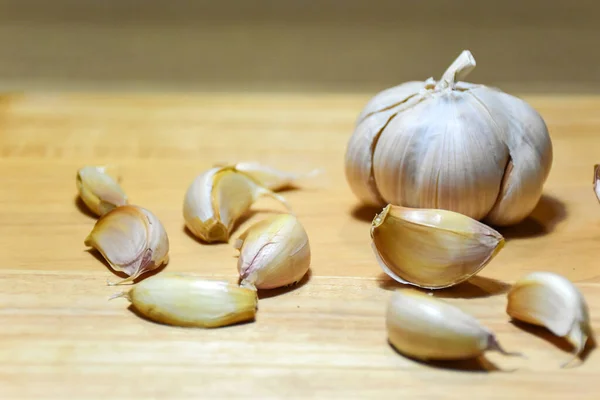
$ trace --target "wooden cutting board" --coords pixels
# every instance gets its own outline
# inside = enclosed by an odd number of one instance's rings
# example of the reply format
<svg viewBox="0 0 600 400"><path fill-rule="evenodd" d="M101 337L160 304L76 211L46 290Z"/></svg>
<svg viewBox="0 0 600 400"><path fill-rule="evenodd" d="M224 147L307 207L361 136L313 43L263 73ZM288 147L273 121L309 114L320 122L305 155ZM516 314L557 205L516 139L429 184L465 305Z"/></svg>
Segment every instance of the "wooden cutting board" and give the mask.
<svg viewBox="0 0 600 400"><path fill-rule="evenodd" d="M184 399L248 397L257 398L476 398L599 398L600 355L594 350L583 363L567 370L558 368L569 357L567 345L541 329L513 325L505 313L505 293L512 281L533 270L557 271L577 283L588 300L594 328L600 331L600 207L592 191L592 166L600 160L600 97L527 97L546 119L554 143L554 164L541 201L530 217L518 226L502 230L508 245L477 277L453 289L435 293L471 313L494 331L507 350L525 352L527 359L490 354L487 359L500 370L491 370L486 362L423 364L399 355L387 344L383 311L392 290L400 287L381 273L370 248L369 227L376 210L360 206L348 188L343 173L343 154L356 117L369 95L208 94L204 95L62 95L10 94L0 98L0 399ZM132 202L151 209L165 225L171 241L171 260L164 271L182 271L213 279L236 281L236 253L230 244L201 245L183 230L182 197L195 176L216 162L257 161L299 173L321 167L323 174L302 182L302 189L284 193L309 233L313 256L311 277L293 290L262 294L256 322L214 330L184 329L155 324L133 314L125 300L106 301L117 289L107 286L105 281L118 279L97 256L87 251L83 241L96 221L76 201L75 173L81 165L107 164L117 168ZM283 210L276 202L262 199L236 233L269 213Z"/></svg>

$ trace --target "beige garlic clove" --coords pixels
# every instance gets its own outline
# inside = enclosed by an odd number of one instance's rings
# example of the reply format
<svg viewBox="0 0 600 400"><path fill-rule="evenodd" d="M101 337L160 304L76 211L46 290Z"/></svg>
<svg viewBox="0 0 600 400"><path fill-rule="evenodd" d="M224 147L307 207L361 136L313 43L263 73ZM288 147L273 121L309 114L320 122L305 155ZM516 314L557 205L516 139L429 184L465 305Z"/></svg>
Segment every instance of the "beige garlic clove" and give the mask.
<svg viewBox="0 0 600 400"><path fill-rule="evenodd" d="M414 209L389 205L374 218L371 229L371 235L374 252L382 269L391 277L399 282L429 289L438 289L452 286L466 280L480 271L504 247L504 238L495 230L469 217L450 211L434 209Z"/></svg>
<svg viewBox="0 0 600 400"><path fill-rule="evenodd" d="M186 225L193 235L202 240L209 243L216 242L227 242L236 221L248 211L254 202L263 196L274 198L289 209L288 205L283 197L262 186L245 174L232 167L217 167L209 170L197 177L188 189L185 195L183 213Z"/></svg>
<svg viewBox="0 0 600 400"><path fill-rule="evenodd" d="M456 307L446 302L412 289L402 289L394 292L389 300L386 317L386 324L389 343L401 353L413 358L423 360L453 360L474 358L480 356L487 351L497 351L506 355L521 355L517 353L509 353L501 348L494 334L488 329L480 324L475 318Z"/></svg>
<svg viewBox="0 0 600 400"><path fill-rule="evenodd" d="M599 202L600 202L600 164L596 164L594 167L594 180L593 185L594 191Z"/></svg>
<svg viewBox="0 0 600 400"><path fill-rule="evenodd" d="M221 167L228 166L236 170L245 174L262 186L272 191L278 191L295 185L299 180L309 178L319 174L320 170L316 169L304 174L282 171L272 167L255 162L240 162L233 165L216 165Z"/></svg>
<svg viewBox="0 0 600 400"><path fill-rule="evenodd" d="M205 280L191 276L171 274L162 274L148 278L134 286L131 290L114 295L110 298L126 297L142 315L153 321L174 326L190 327L215 328L253 320L256 313L258 300L256 291L225 282Z"/></svg>
<svg viewBox="0 0 600 400"><path fill-rule="evenodd" d="M165 229L156 216L149 211L141 207L132 205L125 205L114 209L101 217L95 225L92 231L85 240L85 244L98 250L114 270L123 272L130 276L116 284L120 284L133 281L142 274L155 269L168 262L169 242Z"/></svg>
<svg viewBox="0 0 600 400"><path fill-rule="evenodd" d="M564 367L578 357L584 349L587 341L592 335L588 307L582 294L569 280L558 274L549 272L533 272L516 282L508 293L507 313L514 319L536 325L545 327L555 335L566 339L574 348L574 358L561 365Z"/></svg>
<svg viewBox="0 0 600 400"><path fill-rule="evenodd" d="M99 216L103 215L116 207L127 204L127 197L119 185L106 171L105 167L87 166L78 170L76 182L81 199L92 212Z"/></svg>
<svg viewBox="0 0 600 400"><path fill-rule="evenodd" d="M253 287L259 289L272 289L297 283L308 271L310 265L311 255L308 237L306 232L295 216L288 214L282 214L270 217L251 226L236 242L234 247L240 251L238 262L238 269L242 286Z"/></svg>
<svg viewBox="0 0 600 400"><path fill-rule="evenodd" d="M348 183L355 195L364 202L382 206L388 203L415 208L430 208L451 210L494 225L512 225L522 220L533 210L542 194L542 188L551 168L553 154L551 141L543 118L523 100L486 86L461 81L475 66L475 61L470 51L463 51L437 82L433 78L420 82L408 82L376 94L360 114L346 151L345 170Z"/></svg>

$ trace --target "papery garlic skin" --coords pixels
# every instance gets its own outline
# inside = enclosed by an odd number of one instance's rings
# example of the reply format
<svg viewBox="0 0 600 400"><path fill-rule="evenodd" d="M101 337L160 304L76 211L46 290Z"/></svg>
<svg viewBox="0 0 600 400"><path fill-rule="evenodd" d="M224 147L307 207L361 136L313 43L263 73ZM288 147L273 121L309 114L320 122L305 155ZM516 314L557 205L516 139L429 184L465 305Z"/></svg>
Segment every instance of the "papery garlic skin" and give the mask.
<svg viewBox="0 0 600 400"><path fill-rule="evenodd" d="M80 197L89 209L96 215L101 216L105 214L116 207L127 204L128 200L126 195L118 183L110 176L106 172L105 167L87 166L78 170L76 182Z"/></svg>
<svg viewBox="0 0 600 400"><path fill-rule="evenodd" d="M258 300L256 291L225 282L205 280L191 276L168 274L161 274L144 280L133 287L130 291L117 294L111 298L125 297L132 303L136 310L149 319L160 323L183 327L215 328L253 320L256 313Z"/></svg>
<svg viewBox="0 0 600 400"><path fill-rule="evenodd" d="M123 272L130 276L117 284L131 282L144 273L155 269L169 261L169 242L167 234L162 224L154 214L142 207L131 205L124 205L116 208L101 217L95 225L92 231L85 240L85 244L98 250L114 270Z"/></svg>
<svg viewBox="0 0 600 400"><path fill-rule="evenodd" d="M227 242L234 225L239 218L248 211L254 202L263 196L272 197L289 208L284 198L261 186L251 178L232 167L216 167L204 172L196 178L188 189L184 199L183 214L187 228L192 232L194 236L208 243L219 242Z"/></svg>
<svg viewBox="0 0 600 400"><path fill-rule="evenodd" d="M307 233L295 216L288 214L283 214L270 217L253 225L236 241L235 246L240 252L238 260L238 269L242 286L254 287L258 289L271 289L290 285L299 282L308 271L310 266L311 256L309 241Z"/></svg>
<svg viewBox="0 0 600 400"><path fill-rule="evenodd" d="M504 239L501 234L489 227L471 218L451 211L434 209L415 209L389 205L374 218L371 229L371 235L374 252L381 267L390 277L399 282L429 289L438 289L453 286L470 278L486 266L504 246Z"/></svg>
<svg viewBox="0 0 600 400"><path fill-rule="evenodd" d="M555 273L539 271L531 273L517 281L512 287L508 294L507 313L514 319L536 325L545 327L557 336L566 338L574 347L574 353L576 357L582 352L588 339L592 334L588 307L582 294L568 279Z"/></svg>
<svg viewBox="0 0 600 400"><path fill-rule="evenodd" d="M349 142L346 154L346 177L353 192L364 202L382 206L387 203L416 208L440 208L458 212L479 220L485 220L494 225L512 225L524 219L536 206L552 164L552 146L546 125L540 115L524 101L492 88L460 81L476 64L470 52L465 51L446 72L440 81L408 82L377 94L366 106L359 116L354 133Z"/></svg>
<svg viewBox="0 0 600 400"><path fill-rule="evenodd" d="M495 350L508 355L517 353L507 353L499 345L493 333L478 322L475 318L456 307L446 302L412 289L402 289L394 292L388 303L386 317L386 327L390 344L401 353L413 358L424 360L452 360L473 358L481 355L488 350Z"/></svg>
<svg viewBox="0 0 600 400"><path fill-rule="evenodd" d="M297 181L303 178L308 178L316 175L321 171L317 170L314 170L305 174L301 174L284 171L256 162L240 162L229 166L236 170L245 174L262 186L272 191L278 191L295 185Z"/></svg>

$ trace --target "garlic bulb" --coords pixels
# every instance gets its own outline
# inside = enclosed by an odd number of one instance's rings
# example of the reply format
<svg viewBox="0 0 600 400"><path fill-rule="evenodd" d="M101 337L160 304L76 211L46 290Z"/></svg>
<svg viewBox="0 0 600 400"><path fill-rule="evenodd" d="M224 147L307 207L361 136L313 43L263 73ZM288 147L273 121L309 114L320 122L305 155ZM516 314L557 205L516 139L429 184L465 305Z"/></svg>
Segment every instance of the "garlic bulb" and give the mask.
<svg viewBox="0 0 600 400"><path fill-rule="evenodd" d="M353 192L364 202L382 206L388 203L417 208L439 208L458 212L479 220L484 219L495 225L512 225L524 219L537 204L552 164L552 146L546 126L540 115L524 101L496 89L461 81L476 65L470 51L464 51L437 82L431 78L423 82L408 82L381 92L371 99L359 116L354 133L348 144L345 162L347 180Z"/></svg>
<svg viewBox="0 0 600 400"><path fill-rule="evenodd" d="M594 178L593 185L594 191L599 202L600 202L600 164L596 164L594 167Z"/></svg>
<svg viewBox="0 0 600 400"><path fill-rule="evenodd" d="M295 216L288 214L282 214L268 218L253 225L239 237L235 244L235 248L239 250L238 269L243 286L253 287L259 289L272 289L297 283L308 272L311 256L307 233Z"/></svg>
<svg viewBox="0 0 600 400"><path fill-rule="evenodd" d="M120 284L133 281L142 274L155 269L168 262L169 242L166 232L162 224L154 214L140 206L126 205L114 209L101 217L96 223L92 231L85 240L85 244L98 250L114 270L125 272L129 277L116 284Z"/></svg>
<svg viewBox="0 0 600 400"><path fill-rule="evenodd" d="M217 167L204 172L195 179L187 191L184 200L183 213L186 225L191 232L198 238L208 243L217 242L227 242L234 225L239 218L248 211L254 202L263 196L274 198L289 209L288 204L283 197L262 186L249 176L231 167Z"/></svg>
<svg viewBox="0 0 600 400"><path fill-rule="evenodd" d="M390 277L399 282L432 289L450 287L466 280L477 273L490 262L493 258L504 246L504 238L496 231L480 222L461 214L446 210L432 209L414 209L389 205L374 218L371 229L371 235L374 252L381 267Z"/></svg>
<svg viewBox="0 0 600 400"><path fill-rule="evenodd" d="M536 325L545 327L557 336L564 337L573 345L575 358L584 350L587 341L592 334L588 307L582 294L569 280L557 274L549 272L533 272L517 281L508 294L507 312L512 318ZM573 360L569 360L564 366Z"/></svg>
<svg viewBox="0 0 600 400"><path fill-rule="evenodd" d="M494 334L488 329L480 324L475 318L450 304L412 289L401 289L393 293L388 304L386 318L386 324L389 341L398 351L410 357L423 360L452 360L474 358L482 355L485 351L494 350L506 355L521 355L507 352L501 348Z"/></svg>
<svg viewBox="0 0 600 400"><path fill-rule="evenodd" d="M119 185L111 176L107 174L105 167L86 166L78 170L76 182L80 197L89 209L100 217L116 207L127 204L127 197L122 189Z"/></svg>

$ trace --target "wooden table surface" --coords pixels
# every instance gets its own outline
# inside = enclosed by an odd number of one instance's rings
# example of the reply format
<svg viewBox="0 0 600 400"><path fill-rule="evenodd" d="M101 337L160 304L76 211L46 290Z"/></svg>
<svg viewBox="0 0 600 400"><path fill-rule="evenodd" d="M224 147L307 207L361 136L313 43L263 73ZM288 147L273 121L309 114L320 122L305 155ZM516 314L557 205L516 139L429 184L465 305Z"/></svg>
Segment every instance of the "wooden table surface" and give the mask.
<svg viewBox="0 0 600 400"><path fill-rule="evenodd" d="M547 121L554 145L554 163L540 203L528 219L516 227L502 230L508 245L475 279L458 287L435 293L471 313L496 332L506 349L525 352L527 359L490 354L487 359L502 370L490 370L481 362L422 364L395 353L386 342L384 311L390 292L399 286L383 276L370 249L369 226L375 210L360 207L347 186L343 173L343 156L355 119L369 95L208 94L204 95L72 95L8 94L0 98L0 399L185 399L249 397L256 398L434 398L599 398L600 354L592 350L585 362L570 369L558 368L569 356L567 346L541 329L514 326L504 312L508 285L527 272L538 270L556 271L576 282L588 299L594 330L600 330L600 207L592 191L592 165L600 160L600 97L526 97ZM284 169L300 172L322 167L324 174L303 184L303 189L284 193L309 233L313 256L311 277L293 291L262 294L255 323L212 330L174 328L153 323L132 314L125 300L106 301L117 289L105 285L116 276L82 244L95 222L76 202L75 171L85 164L108 164L119 168L123 186L133 203L150 208L164 223L171 241L171 260L164 271L183 271L210 278L236 281L236 254L231 244L201 245L183 230L182 198L193 177L215 163L254 160ZM266 198L254 206L256 213L236 231L282 207Z"/></svg>

